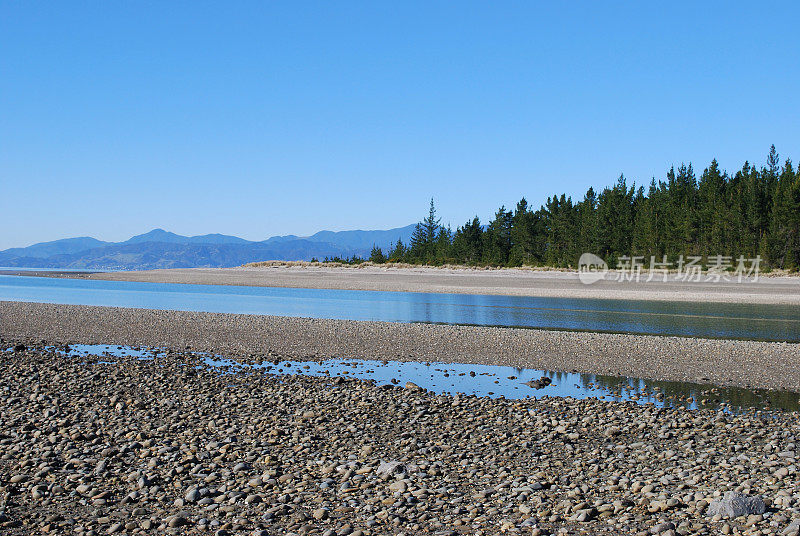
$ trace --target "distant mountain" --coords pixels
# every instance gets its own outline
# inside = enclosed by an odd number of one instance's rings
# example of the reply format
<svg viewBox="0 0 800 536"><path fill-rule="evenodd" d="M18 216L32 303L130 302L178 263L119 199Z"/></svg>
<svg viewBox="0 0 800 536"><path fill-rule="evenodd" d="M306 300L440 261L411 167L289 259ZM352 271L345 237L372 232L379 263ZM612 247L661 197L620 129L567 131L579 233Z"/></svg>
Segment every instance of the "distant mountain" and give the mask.
<svg viewBox="0 0 800 536"><path fill-rule="evenodd" d="M54 255L78 252L110 244L90 237L78 237L34 244L34 245L23 248L11 248L0 252L0 256L44 258Z"/></svg>
<svg viewBox="0 0 800 536"><path fill-rule="evenodd" d="M200 244L246 244L252 242L245 239L234 236L215 233L211 234L189 237L189 243Z"/></svg>
<svg viewBox="0 0 800 536"><path fill-rule="evenodd" d="M385 250L391 245L395 245L399 237L407 244L415 228L415 223L405 227L382 231L378 230L368 231L359 230L334 232L330 231L320 231L308 237L308 240L336 244L366 251L371 250L372 246L377 244Z"/></svg>
<svg viewBox="0 0 800 536"><path fill-rule="evenodd" d="M25 248L12 248L0 252L0 266L43 268L102 269L140 269L237 266L250 262L270 260L310 260L314 258L335 257L368 256L374 244L387 251L399 238L406 244L414 230L414 224L405 227L387 230L363 231L321 231L309 237L300 237L293 235L272 237L260 242L250 241L234 236L215 234L187 237L159 229L135 236L123 242L105 242L89 237L74 238L36 244Z"/></svg>
<svg viewBox="0 0 800 536"><path fill-rule="evenodd" d="M252 242L238 237L219 234L211 234L188 237L169 232L159 228L144 234L135 236L122 243L127 244L134 244L152 242L182 244L188 244L192 243L199 244L239 244L250 243Z"/></svg>
<svg viewBox="0 0 800 536"><path fill-rule="evenodd" d="M327 243L359 250L369 253L374 244L386 250L400 239L407 244L414 230L416 223L404 227L387 230L366 230L338 231L320 231L308 237L300 237L295 235L275 236L264 241L264 243L278 243L301 239L316 242Z"/></svg>
<svg viewBox="0 0 800 536"><path fill-rule="evenodd" d="M134 236L121 244L135 244L151 242L181 244L188 243L189 237L183 236L158 228L143 234Z"/></svg>

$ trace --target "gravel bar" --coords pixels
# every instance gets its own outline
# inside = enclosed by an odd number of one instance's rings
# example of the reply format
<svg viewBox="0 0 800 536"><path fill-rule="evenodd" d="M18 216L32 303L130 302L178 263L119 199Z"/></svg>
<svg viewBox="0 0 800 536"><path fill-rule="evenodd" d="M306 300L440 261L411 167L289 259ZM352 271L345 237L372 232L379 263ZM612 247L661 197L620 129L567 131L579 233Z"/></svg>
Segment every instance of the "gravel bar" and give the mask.
<svg viewBox="0 0 800 536"><path fill-rule="evenodd" d="M654 380L685 381L729 386L780 389L800 392L800 348L799 344L503 328L369 322L248 315L12 302L0 302L0 338L31 341L46 340L61 343L143 345L212 352L236 358L280 357L300 360L338 358L381 359L424 362L428 361L469 363L637 377Z"/></svg>
<svg viewBox="0 0 800 536"><path fill-rule="evenodd" d="M70 356L11 340L15 350L0 352L0 534L12 536L51 534L79 536L168 534L172 535L257 536L573 535L708 536L720 534L797 536L800 523L797 446L800 429L796 413L749 412L742 414L648 406L591 399L551 398L512 400L430 394L410 383L403 387L350 379L221 372L203 365L202 358L193 352L164 352L151 359ZM53 308L86 321L84 313ZM131 321L140 312L122 316Z"/></svg>

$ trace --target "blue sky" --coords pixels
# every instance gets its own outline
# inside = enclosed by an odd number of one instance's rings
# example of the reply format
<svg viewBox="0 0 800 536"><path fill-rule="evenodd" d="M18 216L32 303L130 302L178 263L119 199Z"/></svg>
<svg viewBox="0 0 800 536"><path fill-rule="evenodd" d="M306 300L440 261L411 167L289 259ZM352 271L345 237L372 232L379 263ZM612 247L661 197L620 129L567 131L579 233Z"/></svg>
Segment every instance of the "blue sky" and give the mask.
<svg viewBox="0 0 800 536"><path fill-rule="evenodd" d="M699 171L714 157L731 172L748 160L762 164L772 142L782 156L800 158L800 8L796 2L768 3L708 2L633 3L433 2L22 2L0 1L0 249L71 236L119 240L158 226L182 234L227 233L258 240L276 234L309 234L321 229L390 228L419 220L433 196L444 222L456 227L476 214L487 221L501 204L512 206L523 196L538 207L549 194L564 192L579 199L589 186L611 185L621 173L639 183L662 177L670 165L691 161Z"/></svg>

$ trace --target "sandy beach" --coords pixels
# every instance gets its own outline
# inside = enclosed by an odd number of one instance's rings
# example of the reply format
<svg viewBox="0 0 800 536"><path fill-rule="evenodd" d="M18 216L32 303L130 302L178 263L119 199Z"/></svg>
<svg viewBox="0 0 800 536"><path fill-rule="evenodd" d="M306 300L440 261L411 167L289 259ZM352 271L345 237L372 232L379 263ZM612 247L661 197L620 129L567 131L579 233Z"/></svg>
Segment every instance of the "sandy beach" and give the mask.
<svg viewBox="0 0 800 536"><path fill-rule="evenodd" d="M694 301L729 303L785 304L800 305L800 278L783 276L761 277L757 282L718 281L705 281L705 275L700 282L647 280L646 274L639 282L614 280L617 275L611 272L601 281L588 285L581 283L576 272L541 271L518 269L489 270L437 268L389 268L374 266L361 267L291 266L279 266L206 269L207 268L114 272L62 276L104 280L172 283L259 286L305 288L418 292L524 296L645 300Z"/></svg>

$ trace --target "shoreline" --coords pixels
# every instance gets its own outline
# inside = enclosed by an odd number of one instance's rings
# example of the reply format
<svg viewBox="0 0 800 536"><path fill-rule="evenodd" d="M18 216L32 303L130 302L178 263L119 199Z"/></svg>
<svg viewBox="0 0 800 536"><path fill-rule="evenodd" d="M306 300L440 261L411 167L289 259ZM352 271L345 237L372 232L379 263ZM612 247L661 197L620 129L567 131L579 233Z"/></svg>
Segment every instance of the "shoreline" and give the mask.
<svg viewBox="0 0 800 536"><path fill-rule="evenodd" d="M800 305L800 278L791 276L762 277L756 282L703 282L666 281L636 282L611 280L614 274L608 274L605 279L589 285L581 283L576 272L516 269L488 270L442 268L348 267L293 266L279 265L265 267L167 269L163 270L132 271L80 274L60 273L56 277L98 280L210 285L248 286L400 292L549 297L584 299L671 301L789 305Z"/></svg>
<svg viewBox="0 0 800 536"><path fill-rule="evenodd" d="M254 360L278 357L297 360L319 360L341 358L500 365L546 370L644 378L648 380L679 381L732 387L759 388L800 392L800 344L528 329L335 320L252 315L173 311L17 302L0 302L0 336L5 339L36 341L43 340L64 344L110 344L163 347L178 350L190 349Z"/></svg>

